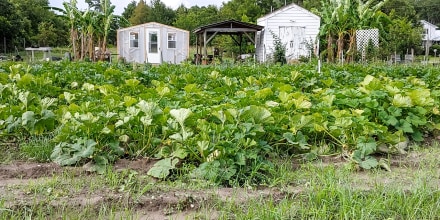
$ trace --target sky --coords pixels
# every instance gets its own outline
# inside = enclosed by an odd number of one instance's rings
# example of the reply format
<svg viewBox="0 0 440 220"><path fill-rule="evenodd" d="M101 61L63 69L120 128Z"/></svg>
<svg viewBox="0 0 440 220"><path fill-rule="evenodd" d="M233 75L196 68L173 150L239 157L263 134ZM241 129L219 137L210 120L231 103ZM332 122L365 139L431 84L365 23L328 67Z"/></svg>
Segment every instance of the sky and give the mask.
<svg viewBox="0 0 440 220"><path fill-rule="evenodd" d="M186 7L189 7L197 5L200 6L214 5L221 6L222 2L226 2L230 0L160 0L168 6L174 9L176 9L179 5L183 3ZM124 8L132 1L130 0L111 0L111 3L116 6L115 10L115 14L120 15L121 15L124 10ZM62 3L65 0L49 0L49 2L50 6L55 7L63 8ZM78 0L78 8L81 9L85 9L89 6L85 3L85 0ZM149 0L143 0L148 3L151 1Z"/></svg>

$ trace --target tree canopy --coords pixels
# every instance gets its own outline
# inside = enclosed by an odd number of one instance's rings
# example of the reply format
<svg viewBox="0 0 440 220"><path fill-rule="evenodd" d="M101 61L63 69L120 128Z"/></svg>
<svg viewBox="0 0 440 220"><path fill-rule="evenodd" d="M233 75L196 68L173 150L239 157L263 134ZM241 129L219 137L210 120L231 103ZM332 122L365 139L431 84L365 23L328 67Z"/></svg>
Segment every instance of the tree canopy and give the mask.
<svg viewBox="0 0 440 220"><path fill-rule="evenodd" d="M409 47L416 48L420 45L421 35L419 20L423 19L440 26L440 0L274 0L232 0L225 2L220 6L211 5L207 6L193 6L188 8L182 5L175 9L170 8L160 0L153 0L127 1L127 5L120 17L113 15L114 7L109 0L84 0L89 6L88 10L82 11L77 8L77 0L72 0L65 2L64 14L61 15L48 7L48 0L0 0L0 32L7 43L7 48L10 52L13 48L33 45L56 46L69 45L76 48L76 52L82 49L76 44L81 44L81 39L86 40L89 33L93 37L93 45L107 46L101 43L115 43L116 37L116 29L127 26L128 22L132 25L140 24L154 21L191 31L200 26L228 19L234 19L252 23L256 23L257 19L290 3L295 3L321 16L321 27L320 34L321 50L329 61L339 58L342 51L349 54L353 60L355 56L353 48L356 30L364 28L379 28L384 54L396 50L403 51ZM397 36L402 31L408 34L403 37ZM191 43L194 44L194 36L191 36ZM5 49L1 44L1 53Z"/></svg>

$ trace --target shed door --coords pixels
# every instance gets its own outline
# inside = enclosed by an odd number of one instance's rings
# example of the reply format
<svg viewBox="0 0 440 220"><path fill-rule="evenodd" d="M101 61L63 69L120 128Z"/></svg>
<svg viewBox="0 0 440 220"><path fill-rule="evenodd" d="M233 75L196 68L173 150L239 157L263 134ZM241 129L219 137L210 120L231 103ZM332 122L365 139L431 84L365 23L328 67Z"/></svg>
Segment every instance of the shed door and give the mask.
<svg viewBox="0 0 440 220"><path fill-rule="evenodd" d="M160 40L160 33L159 29L147 29L146 42L146 49L147 53L146 62L149 63L161 63L161 59Z"/></svg>
<svg viewBox="0 0 440 220"><path fill-rule="evenodd" d="M297 59L302 55L307 55L306 43L305 38L305 27L297 26L280 26L279 29L280 34L279 36L283 44L286 45L286 57L288 60Z"/></svg>

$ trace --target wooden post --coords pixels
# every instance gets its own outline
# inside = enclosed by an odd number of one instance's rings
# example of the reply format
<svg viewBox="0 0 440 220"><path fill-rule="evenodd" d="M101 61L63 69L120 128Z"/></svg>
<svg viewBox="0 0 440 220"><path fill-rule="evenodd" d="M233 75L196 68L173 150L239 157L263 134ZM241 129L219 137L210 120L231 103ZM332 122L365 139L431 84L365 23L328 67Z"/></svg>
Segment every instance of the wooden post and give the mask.
<svg viewBox="0 0 440 220"><path fill-rule="evenodd" d="M204 51L204 56L201 58L203 59L207 58L207 32L205 29L204 34L204 40L203 38L204 44L204 49L203 53Z"/></svg>
<svg viewBox="0 0 440 220"><path fill-rule="evenodd" d="M240 32L239 37L240 37L239 41L239 45L240 57L242 53L243 55L242 48L242 35Z"/></svg>
<svg viewBox="0 0 440 220"><path fill-rule="evenodd" d="M196 42L195 40L196 46L196 52L194 57L195 61L195 64L198 65L198 45L199 47L198 42L198 34L196 34Z"/></svg>

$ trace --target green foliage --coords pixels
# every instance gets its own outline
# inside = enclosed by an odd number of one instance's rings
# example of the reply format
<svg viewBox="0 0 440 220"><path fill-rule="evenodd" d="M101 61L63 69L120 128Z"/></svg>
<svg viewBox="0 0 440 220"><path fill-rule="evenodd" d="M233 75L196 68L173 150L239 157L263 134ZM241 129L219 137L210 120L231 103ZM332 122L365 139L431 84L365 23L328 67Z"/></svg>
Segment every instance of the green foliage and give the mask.
<svg viewBox="0 0 440 220"><path fill-rule="evenodd" d="M0 66L0 72L3 76L0 82L0 133L26 138L56 134L49 142L55 147L51 159L63 165L94 163L93 170L102 171L104 166L122 157L155 157L160 161L149 174L162 179L175 175L183 164L196 168L187 171L194 177L207 179L219 184L232 185L263 183L271 174L273 167L269 159L276 154L299 155L310 158L329 153L342 153L351 157L351 161L365 169L383 165L371 156L377 152L397 153L403 151L398 145L407 141L423 141L425 136L440 128L439 93L436 88L438 69L429 67L325 66L320 74L310 65L286 66L260 66L214 67L202 68L186 65L139 66L134 70L132 65L100 63L46 63L29 66L24 65Z"/></svg>
<svg viewBox="0 0 440 220"><path fill-rule="evenodd" d="M271 32L272 36L274 40L273 42L274 42L273 61L276 63L286 64L287 63L286 56L286 45L282 43L281 39L275 33Z"/></svg>
<svg viewBox="0 0 440 220"><path fill-rule="evenodd" d="M412 48L417 49L420 47L420 43L422 40L421 32L422 34L422 28L417 26L408 21L408 18L394 18L389 26L388 36L386 39L386 43L388 44L387 49L392 52L396 52L399 54L406 54L408 48ZM402 33L406 33L403 36Z"/></svg>
<svg viewBox="0 0 440 220"><path fill-rule="evenodd" d="M149 22L156 22L168 25L172 25L176 20L176 12L172 9L159 0L152 0L149 6L145 1L141 0L136 6L136 2L131 2L124 11L123 16L129 20L132 25L137 25ZM191 29L186 29L189 30Z"/></svg>
<svg viewBox="0 0 440 220"><path fill-rule="evenodd" d="M137 25L145 23L148 21L148 17L149 11L152 9L142 0L140 0L129 19L130 23L133 25Z"/></svg>
<svg viewBox="0 0 440 220"><path fill-rule="evenodd" d="M135 0L133 0L124 8L124 12L122 13L122 17L126 19L127 20L129 20L132 16L137 5Z"/></svg>

